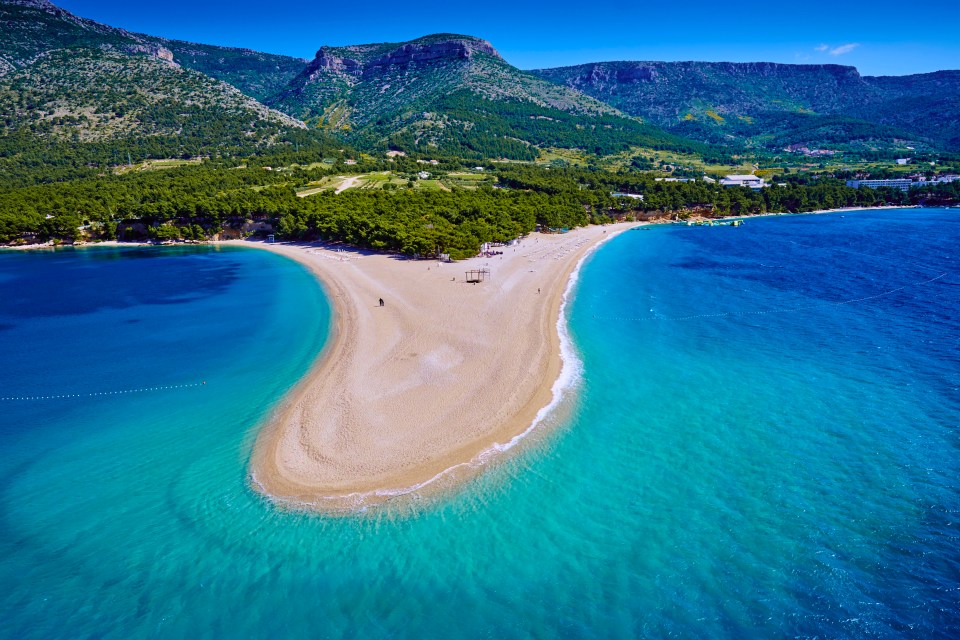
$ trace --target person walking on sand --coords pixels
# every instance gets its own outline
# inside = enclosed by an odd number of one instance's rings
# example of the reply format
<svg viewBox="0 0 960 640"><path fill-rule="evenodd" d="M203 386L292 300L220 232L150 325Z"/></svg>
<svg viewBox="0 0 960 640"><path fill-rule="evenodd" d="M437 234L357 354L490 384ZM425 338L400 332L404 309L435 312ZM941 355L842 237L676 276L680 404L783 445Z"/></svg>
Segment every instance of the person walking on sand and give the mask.
<svg viewBox="0 0 960 640"><path fill-rule="evenodd" d="M380 307L384 307L384 302L383 298L379 298L379 305Z"/></svg>

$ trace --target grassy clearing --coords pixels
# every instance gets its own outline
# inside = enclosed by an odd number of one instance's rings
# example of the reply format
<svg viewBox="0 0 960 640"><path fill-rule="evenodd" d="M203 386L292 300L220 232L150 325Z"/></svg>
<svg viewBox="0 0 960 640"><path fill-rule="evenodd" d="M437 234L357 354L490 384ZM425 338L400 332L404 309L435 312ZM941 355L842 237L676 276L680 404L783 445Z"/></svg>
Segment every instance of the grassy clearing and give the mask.
<svg viewBox="0 0 960 640"><path fill-rule="evenodd" d="M580 150L574 149L548 148L541 150L540 155L536 163L548 165L555 163L563 163L574 166L585 166L588 161L588 154Z"/></svg>
<svg viewBox="0 0 960 640"><path fill-rule="evenodd" d="M115 174L123 174L132 171L148 171L170 169L188 165L199 165L204 160L200 158L190 159L172 159L167 159L145 160L133 165L126 165L120 166L115 169Z"/></svg>
<svg viewBox="0 0 960 640"><path fill-rule="evenodd" d="M326 176L319 180L310 182L306 187L297 190L297 196L304 197L325 191L336 190L343 182L347 180L348 176Z"/></svg>
<svg viewBox="0 0 960 640"><path fill-rule="evenodd" d="M291 165L286 169L299 168L309 170L320 168L325 168L329 167L335 163L335 159L331 158L326 158L322 161L315 162L304 165L296 164Z"/></svg>
<svg viewBox="0 0 960 640"><path fill-rule="evenodd" d="M483 173L460 173L456 172L447 174L447 179L469 182L478 182L487 181L491 179L490 175Z"/></svg>
<svg viewBox="0 0 960 640"><path fill-rule="evenodd" d="M451 173L441 178L442 184L449 189L458 188L471 190L483 185L492 186L495 182L495 178L490 175L482 173L461 173Z"/></svg>
<svg viewBox="0 0 960 640"><path fill-rule="evenodd" d="M723 118L720 114L713 110L706 110L705 114L716 122L721 124L725 122L725 118Z"/></svg>
<svg viewBox="0 0 960 640"><path fill-rule="evenodd" d="M440 180L432 179L422 179L414 182L414 188L418 190L435 191L449 191L450 189L442 184Z"/></svg>
<svg viewBox="0 0 960 640"><path fill-rule="evenodd" d="M304 197L325 191L340 191L353 189L370 190L378 190L383 189L388 185L394 185L390 188L404 189L408 188L408 179L389 171L381 172L343 176L326 176L320 180L311 182L305 187L298 190L298 195ZM416 187L417 182L439 182L435 180L431 181L415 181L415 188L450 190L445 186L436 186Z"/></svg>
<svg viewBox="0 0 960 640"><path fill-rule="evenodd" d="M321 192L330 190L329 188L319 187L303 189L297 191L297 197L305 197L316 194Z"/></svg>
<svg viewBox="0 0 960 640"><path fill-rule="evenodd" d="M365 174L358 180L356 188L367 190L371 190L382 189L384 185L393 182L393 176L392 172L379 172L381 173Z"/></svg>

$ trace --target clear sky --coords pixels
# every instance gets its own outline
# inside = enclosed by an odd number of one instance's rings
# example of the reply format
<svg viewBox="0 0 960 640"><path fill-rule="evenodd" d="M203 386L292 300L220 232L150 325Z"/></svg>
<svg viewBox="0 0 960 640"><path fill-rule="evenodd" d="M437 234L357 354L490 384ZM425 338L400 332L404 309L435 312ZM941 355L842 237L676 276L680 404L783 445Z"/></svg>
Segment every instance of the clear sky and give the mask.
<svg viewBox="0 0 960 640"><path fill-rule="evenodd" d="M492 0L425 0L405 2L374 0L343 2L184 0L145 2L124 0L52 0L72 13L125 29L165 37L312 58L319 46L407 40L426 34L444 32L473 35L489 40L510 63L525 69L610 60L657 60L768 61L788 63L833 63L857 66L863 75L899 75L960 68L960 3L956 0L922 4L884 0L865 2L810 0L802 2L706 2L702 0L645 2L625 2L614 0L537 2Z"/></svg>

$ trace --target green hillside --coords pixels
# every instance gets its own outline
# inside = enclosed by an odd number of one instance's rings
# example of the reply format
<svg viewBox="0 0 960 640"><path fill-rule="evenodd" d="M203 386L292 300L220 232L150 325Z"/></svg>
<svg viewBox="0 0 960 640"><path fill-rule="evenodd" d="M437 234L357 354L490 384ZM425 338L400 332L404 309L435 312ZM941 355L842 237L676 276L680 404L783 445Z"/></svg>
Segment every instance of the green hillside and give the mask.
<svg viewBox="0 0 960 640"><path fill-rule="evenodd" d="M264 53L251 50L200 44L136 35L140 39L171 51L173 61L185 68L194 70L231 85L252 98L262 101L282 90L307 65L307 60L286 56Z"/></svg>
<svg viewBox="0 0 960 640"><path fill-rule="evenodd" d="M4 24L3 35L0 39L0 74L7 73L28 64L39 55L55 48L73 48L80 47L109 49L130 47L138 43L127 32L74 16L44 0L3 0L0 4L0 24Z"/></svg>
<svg viewBox="0 0 960 640"><path fill-rule="evenodd" d="M405 43L387 43L320 49L315 59L285 89L266 103L314 126L335 132L365 147L473 157L537 158L540 148L554 146L583 149L591 153L608 154L639 145L688 151L703 146L666 134L581 93L523 72L508 64L489 43L466 35L436 34Z"/></svg>
<svg viewBox="0 0 960 640"><path fill-rule="evenodd" d="M0 74L26 65L39 55L54 49L86 48L130 54L148 55L167 60L229 84L258 101L275 94L303 69L307 61L299 58L258 52L252 50L191 43L129 32L75 16L45 0L1 0L0 5L0 23L5 24L3 37L0 41Z"/></svg>
<svg viewBox="0 0 960 640"><path fill-rule="evenodd" d="M244 156L290 139L309 147L319 136L303 138L304 124L287 115L271 109L230 84L176 62L177 55L207 56L193 66L216 67L252 92L272 90L287 79L287 75L269 76L268 70L284 67L271 57L250 53L199 46L193 50L176 43L136 35L77 17L42 0L0 1L0 17L6 28L0 42L0 164L5 180L60 179L97 172L99 167L140 159L205 155Z"/></svg>
<svg viewBox="0 0 960 640"><path fill-rule="evenodd" d="M39 56L28 65L0 77L0 112L4 113L2 124L6 133L27 129L36 135L60 141L86 142L141 136L178 135L188 147L193 140L201 146L214 146L219 142L271 139L284 128L298 126L297 121L260 104L226 84L158 58L85 48L52 50Z"/></svg>
<svg viewBox="0 0 960 640"><path fill-rule="evenodd" d="M538 76L585 93L676 134L711 142L746 142L754 145L775 147L793 144L844 146L850 148L930 145L950 149L960 148L960 73L952 71L902 77L862 77L854 67L835 65L796 65L765 63L657 62L610 62L532 71Z"/></svg>

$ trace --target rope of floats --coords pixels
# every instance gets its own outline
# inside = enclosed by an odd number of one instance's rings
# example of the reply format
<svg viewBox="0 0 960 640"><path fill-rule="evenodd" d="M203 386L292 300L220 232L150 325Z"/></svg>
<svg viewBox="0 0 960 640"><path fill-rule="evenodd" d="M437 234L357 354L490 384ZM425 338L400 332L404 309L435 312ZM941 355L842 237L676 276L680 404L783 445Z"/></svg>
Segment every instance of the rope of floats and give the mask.
<svg viewBox="0 0 960 640"><path fill-rule="evenodd" d="M68 394L44 395L29 395L0 397L0 401L35 401L63 399L85 398L115 396L119 395L191 388L201 387L206 385L206 381L195 383L190 383L175 385L164 385L129 389L95 392Z"/></svg>

